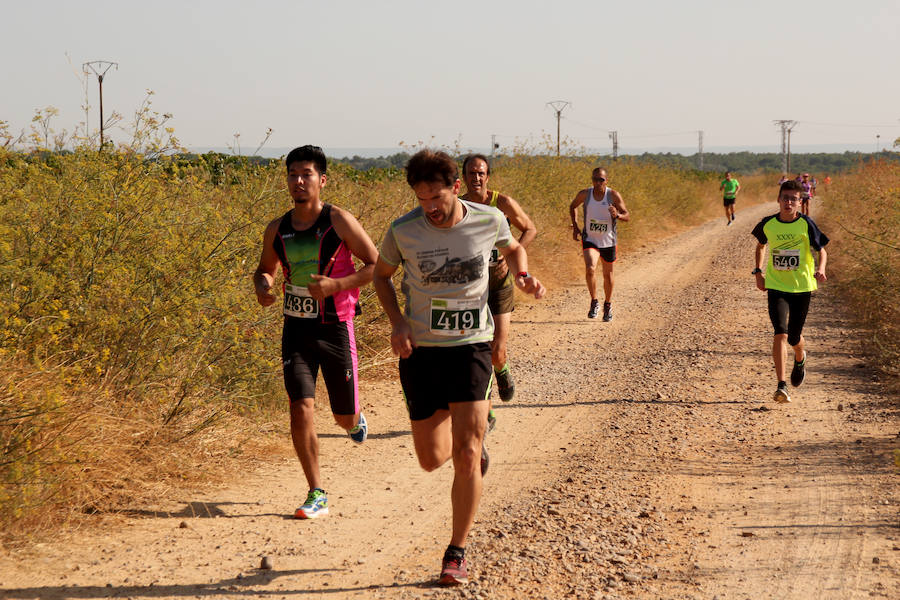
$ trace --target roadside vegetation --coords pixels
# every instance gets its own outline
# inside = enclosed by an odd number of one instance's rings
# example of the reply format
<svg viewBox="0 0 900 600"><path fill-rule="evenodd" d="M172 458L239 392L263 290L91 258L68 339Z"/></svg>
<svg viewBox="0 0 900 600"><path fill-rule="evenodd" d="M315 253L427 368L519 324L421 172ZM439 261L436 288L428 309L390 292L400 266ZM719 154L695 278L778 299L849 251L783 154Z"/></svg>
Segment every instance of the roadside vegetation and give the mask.
<svg viewBox="0 0 900 600"><path fill-rule="evenodd" d="M900 389L900 283L897 276L900 271L900 164L893 161L872 161L841 177L837 177L821 196L824 217L822 226L831 238L828 265L829 276L861 326L871 334L870 340L862 350L885 373L887 384L896 391Z"/></svg>
<svg viewBox="0 0 900 600"><path fill-rule="evenodd" d="M281 316L277 309L264 310L255 303L250 280L266 223L290 209L281 161L252 161L212 154L189 157L174 154L178 142L147 107L136 116L133 142L99 151L87 140L61 152L44 120L25 151L0 146L0 426L0 541L10 545L41 535L86 513L114 513L139 501L165 495L175 487L224 479L238 466L289 449L279 353ZM567 206L578 190L589 186L591 168L603 164L636 218L620 228L622 248L637 248L721 214L720 175L622 159L608 163L589 156L554 157L520 152L495 164L490 185L519 200L541 231L531 250L533 271L552 285L580 276L580 245L572 240ZM337 162L330 167L324 198L353 212L378 244L389 222L416 205L401 169L391 166L362 171ZM392 363L385 322L371 286L364 288L358 330L362 378L390 371L378 369ZM743 186L739 203L773 199L776 188L772 176L738 174Z"/></svg>

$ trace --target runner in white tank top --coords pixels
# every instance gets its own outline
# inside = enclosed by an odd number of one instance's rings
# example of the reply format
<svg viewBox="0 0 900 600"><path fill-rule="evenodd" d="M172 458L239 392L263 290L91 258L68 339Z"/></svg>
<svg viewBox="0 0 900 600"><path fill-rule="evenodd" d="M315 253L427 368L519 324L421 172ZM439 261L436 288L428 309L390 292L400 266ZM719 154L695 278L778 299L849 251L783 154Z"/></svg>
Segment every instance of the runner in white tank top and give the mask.
<svg viewBox="0 0 900 600"><path fill-rule="evenodd" d="M616 226L617 220L612 217L609 208L612 204L611 198L615 191L607 187L599 201L596 199L593 188L588 190L588 196L584 203L583 219L585 224L581 239L599 249L609 248L617 246Z"/></svg>
<svg viewBox="0 0 900 600"><path fill-rule="evenodd" d="M596 318L599 311L599 302L597 294L596 268L599 259L602 259L603 284L605 296L603 316L604 321L612 321L611 300L613 285L613 264L616 260L617 222L630 220L630 215L620 193L607 187L607 173L605 169L597 167L592 172L592 187L579 191L569 208L573 231L573 240L578 241L581 236L586 272L586 280L591 299L588 318ZM577 221L577 208L584 203L583 213L584 225L580 227Z"/></svg>

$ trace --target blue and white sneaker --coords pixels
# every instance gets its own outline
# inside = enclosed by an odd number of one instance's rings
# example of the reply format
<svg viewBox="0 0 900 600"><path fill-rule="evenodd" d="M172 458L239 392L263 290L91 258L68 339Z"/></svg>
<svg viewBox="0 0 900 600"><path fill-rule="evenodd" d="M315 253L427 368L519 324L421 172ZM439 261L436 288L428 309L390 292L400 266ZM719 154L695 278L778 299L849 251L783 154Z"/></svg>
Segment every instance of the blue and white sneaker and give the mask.
<svg viewBox="0 0 900 600"><path fill-rule="evenodd" d="M359 444L363 443L367 438L367 422L362 412L360 412L358 422L356 426L348 431L349 437L355 442Z"/></svg>
<svg viewBox="0 0 900 600"><path fill-rule="evenodd" d="M327 495L321 488L316 488L309 491L308 495L304 504L295 511L295 519L312 519L329 514Z"/></svg>

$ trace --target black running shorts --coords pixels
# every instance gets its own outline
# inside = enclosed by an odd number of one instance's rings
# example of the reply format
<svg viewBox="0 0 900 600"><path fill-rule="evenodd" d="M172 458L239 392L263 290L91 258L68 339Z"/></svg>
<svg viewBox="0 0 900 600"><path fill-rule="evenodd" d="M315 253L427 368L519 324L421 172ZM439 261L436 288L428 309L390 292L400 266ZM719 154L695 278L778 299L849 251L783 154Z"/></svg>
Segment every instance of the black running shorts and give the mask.
<svg viewBox="0 0 900 600"><path fill-rule="evenodd" d="M425 346L415 347L409 357L399 360L399 374L411 421L423 420L432 416L438 410L449 410L449 403L486 400L490 395L493 378L490 343L480 342L472 344L439 347Z"/></svg>
<svg viewBox="0 0 900 600"><path fill-rule="evenodd" d="M329 323L307 322L303 319L285 318L282 339L282 353L284 382L287 393L292 402L305 398L315 398L317 372L321 368L333 414L350 415L359 413L357 365L357 355L353 321Z"/></svg>
<svg viewBox="0 0 900 600"><path fill-rule="evenodd" d="M723 206L727 206L735 204L736 200L736 198L723 198Z"/></svg>
<svg viewBox="0 0 900 600"><path fill-rule="evenodd" d="M769 289L768 294L768 309L775 335L787 334L789 344L793 346L799 343L809 308L811 296L811 292L792 293Z"/></svg>
<svg viewBox="0 0 900 600"><path fill-rule="evenodd" d="M615 262L617 257L617 246L601 248L589 241L582 239L582 244L583 250L590 248L599 251L600 257L604 262L611 263Z"/></svg>

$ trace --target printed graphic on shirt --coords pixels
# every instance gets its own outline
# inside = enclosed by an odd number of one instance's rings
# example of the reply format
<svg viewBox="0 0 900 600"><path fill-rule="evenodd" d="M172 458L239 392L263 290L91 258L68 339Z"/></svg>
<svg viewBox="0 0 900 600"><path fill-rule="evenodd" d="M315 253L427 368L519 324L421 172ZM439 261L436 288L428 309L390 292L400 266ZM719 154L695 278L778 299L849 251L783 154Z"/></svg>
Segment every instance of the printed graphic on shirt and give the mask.
<svg viewBox="0 0 900 600"><path fill-rule="evenodd" d="M436 283L461 285L477 280L482 277L484 270L484 257L480 255L465 259L457 257L450 258L448 249L438 249L431 251L417 252L419 270L424 274L423 283L427 285Z"/></svg>

